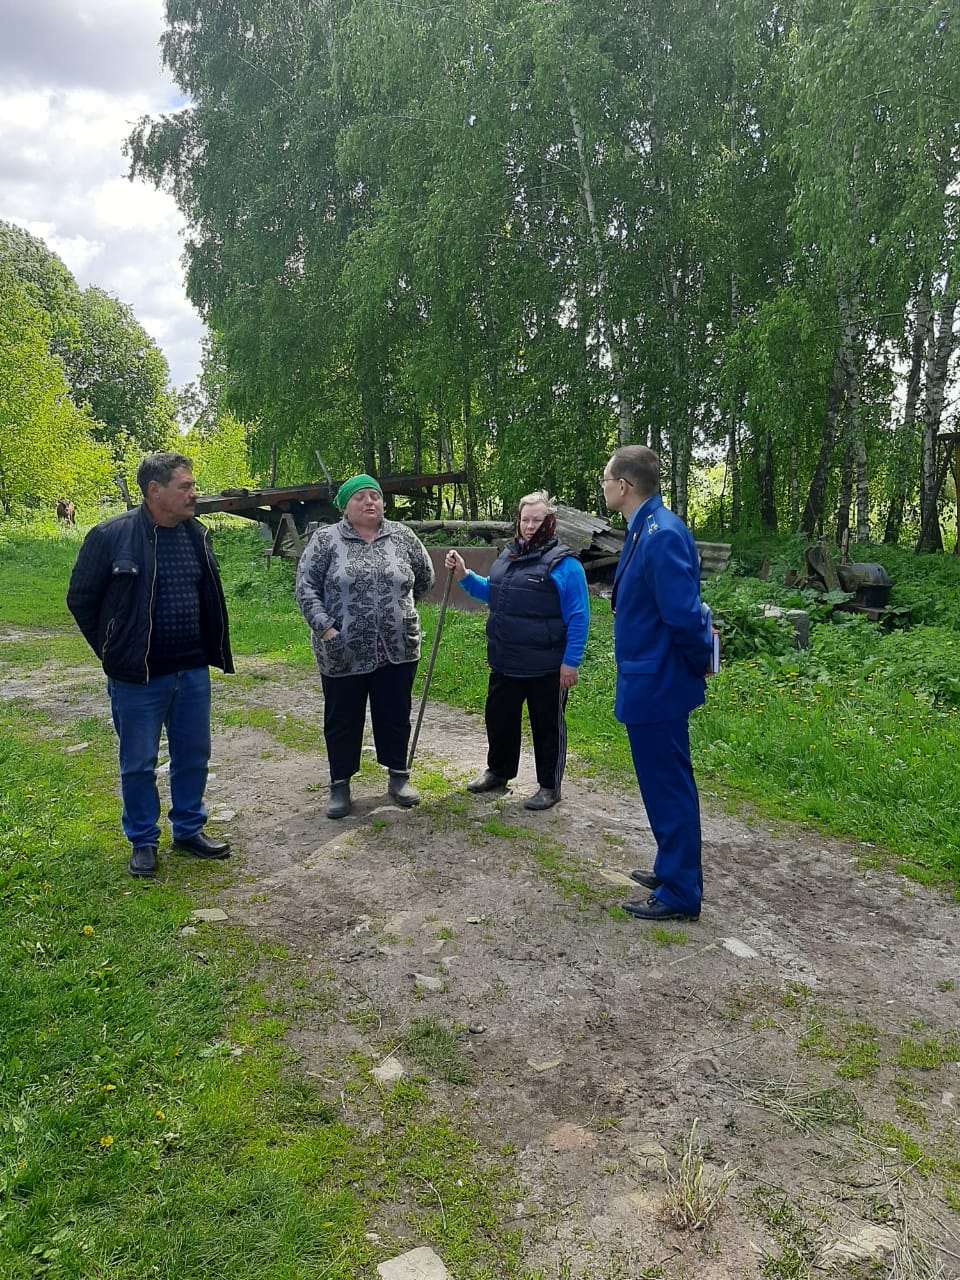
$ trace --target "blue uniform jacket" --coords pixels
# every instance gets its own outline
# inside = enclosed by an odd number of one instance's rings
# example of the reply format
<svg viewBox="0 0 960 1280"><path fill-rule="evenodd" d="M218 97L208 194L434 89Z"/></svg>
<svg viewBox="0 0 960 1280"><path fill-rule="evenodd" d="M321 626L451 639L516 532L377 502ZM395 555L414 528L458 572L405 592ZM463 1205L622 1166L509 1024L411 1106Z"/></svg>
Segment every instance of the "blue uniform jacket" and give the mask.
<svg viewBox="0 0 960 1280"><path fill-rule="evenodd" d="M705 701L705 675L711 655L711 625L701 610L699 560L695 541L683 521L663 505L660 495L653 495L630 517L624 549L615 576L611 603L614 611L614 647L617 670L615 717L624 724L656 723L681 718Z"/></svg>

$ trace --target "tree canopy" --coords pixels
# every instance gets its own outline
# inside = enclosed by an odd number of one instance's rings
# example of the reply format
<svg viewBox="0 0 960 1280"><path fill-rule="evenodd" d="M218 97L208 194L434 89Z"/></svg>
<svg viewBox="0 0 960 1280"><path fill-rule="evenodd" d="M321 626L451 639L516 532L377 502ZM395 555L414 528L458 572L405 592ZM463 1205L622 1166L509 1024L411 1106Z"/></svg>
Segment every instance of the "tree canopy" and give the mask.
<svg viewBox="0 0 960 1280"><path fill-rule="evenodd" d="M72 402L61 361L50 353L51 321L27 290L0 267L0 512L8 516L14 506L29 500L45 502L51 506L59 497L70 497L80 506L95 500L108 487L112 466L110 451L93 439L91 415Z"/></svg>
<svg viewBox="0 0 960 1280"><path fill-rule="evenodd" d="M132 171L174 192L188 223L188 292L209 323L221 361L224 405L254 425L255 462L277 447L280 477L298 481L315 471L315 449L337 470L467 468L466 509L495 509L541 483L582 506L600 506L597 478L607 451L618 442L646 442L663 454L671 505L687 515L699 465L724 461L724 487L699 514L716 528L826 528L894 539L925 524L935 546L938 447L955 361L960 16L943 3L833 0L470 0L426 7L408 0L167 0L164 57L190 105L138 124L127 143Z"/></svg>
<svg viewBox="0 0 960 1280"><path fill-rule="evenodd" d="M130 477L141 453L165 447L174 439L176 402L169 385L169 371L165 357L125 304L94 285L82 291L62 261L41 241L17 225L0 221L0 405L3 413L0 446L0 507L6 514L14 502L69 496L76 500L96 496L108 489L110 472Z"/></svg>

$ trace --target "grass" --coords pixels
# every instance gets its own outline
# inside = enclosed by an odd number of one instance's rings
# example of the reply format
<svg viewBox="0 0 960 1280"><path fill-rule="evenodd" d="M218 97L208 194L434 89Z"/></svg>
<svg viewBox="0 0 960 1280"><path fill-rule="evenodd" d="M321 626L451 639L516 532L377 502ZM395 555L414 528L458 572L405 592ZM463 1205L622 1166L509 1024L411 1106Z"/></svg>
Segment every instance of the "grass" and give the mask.
<svg viewBox="0 0 960 1280"><path fill-rule="evenodd" d="M742 1095L747 1102L761 1107L782 1120L795 1131L804 1133L853 1125L859 1123L859 1109L855 1099L847 1090L834 1087L823 1088L766 1078L742 1082Z"/></svg>
<svg viewBox="0 0 960 1280"><path fill-rule="evenodd" d="M858 1022L847 1023L840 1021L831 1026L815 1015L810 1021L805 1032L800 1038L798 1046L801 1052L834 1063L836 1072L839 1077L846 1080L869 1078L875 1074L880 1064L880 1037L877 1028L870 1024Z"/></svg>
<svg viewBox="0 0 960 1280"><path fill-rule="evenodd" d="M430 1100L431 1081L461 1078L464 1066L453 1034L426 1023L410 1032L425 1078L380 1097L349 1062L328 1098L299 1078L285 1040L289 1001L265 980L280 972L297 1001L296 959L227 926L202 926L196 937L180 938L192 907L213 902L229 871L165 857L160 880L147 886L129 882L116 823L114 747L107 726L94 720L67 726L63 734L23 708L0 703L0 1023L5 1031L0 1066L0 1269L5 1278L157 1275L187 1279L225 1273L246 1280L297 1280L323 1275L335 1280L361 1280L392 1249L365 1236L385 1204L402 1231L443 1242L444 1255L463 1277L522 1276L518 1241L500 1197L517 1195L510 1166L492 1166L465 1130ZM333 1017L334 992L313 989L311 1001ZM89 746L69 755L63 747L81 736Z"/></svg>
<svg viewBox="0 0 960 1280"><path fill-rule="evenodd" d="M431 1074L449 1083L464 1084L470 1081L474 1076L473 1064L465 1057L461 1042L462 1038L432 1019L418 1019L413 1022L402 1039L404 1047L413 1060L429 1069Z"/></svg>
<svg viewBox="0 0 960 1280"><path fill-rule="evenodd" d="M665 947L673 945L685 946L689 939L687 934L681 930L670 930L661 925L656 925L649 931L649 935L656 946Z"/></svg>
<svg viewBox="0 0 960 1280"><path fill-rule="evenodd" d="M664 1215L673 1225L682 1230L702 1230L712 1224L724 1210L727 1193L735 1173L728 1164L718 1171L711 1171L705 1163L703 1146L697 1131L698 1120L694 1118L689 1132L681 1140L676 1170L664 1159L664 1171L667 1187L662 1208Z"/></svg>

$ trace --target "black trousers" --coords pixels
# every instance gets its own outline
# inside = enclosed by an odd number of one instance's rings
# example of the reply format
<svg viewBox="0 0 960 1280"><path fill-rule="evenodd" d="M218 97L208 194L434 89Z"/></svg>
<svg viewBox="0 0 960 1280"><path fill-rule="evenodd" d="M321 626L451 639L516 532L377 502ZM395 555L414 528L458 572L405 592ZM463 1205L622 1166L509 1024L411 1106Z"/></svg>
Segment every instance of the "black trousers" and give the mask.
<svg viewBox="0 0 960 1280"><path fill-rule="evenodd" d="M348 780L359 770L368 698L378 763L392 770L405 772L410 731L410 720L413 683L418 662L384 665L369 673L336 677L321 676L324 699L324 736L328 759L331 781Z"/></svg>
<svg viewBox="0 0 960 1280"><path fill-rule="evenodd" d="M485 719L488 742L487 768L499 777L512 780L518 772L521 748L522 705L527 705L533 744L538 785L554 790L560 787L565 765L567 737L565 714L567 690L560 687L560 674L558 670L543 676L527 677L509 677L491 670L485 707Z"/></svg>

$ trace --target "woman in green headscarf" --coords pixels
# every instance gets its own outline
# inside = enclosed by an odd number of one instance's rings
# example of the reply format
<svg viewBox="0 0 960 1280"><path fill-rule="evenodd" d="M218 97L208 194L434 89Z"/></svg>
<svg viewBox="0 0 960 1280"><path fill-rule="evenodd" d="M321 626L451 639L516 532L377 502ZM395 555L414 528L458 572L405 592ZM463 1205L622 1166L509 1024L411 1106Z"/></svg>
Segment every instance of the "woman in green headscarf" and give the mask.
<svg viewBox="0 0 960 1280"><path fill-rule="evenodd" d="M402 807L419 804L419 796L410 784L406 763L409 738L412 688L420 653L420 624L415 604L429 592L435 578L427 551L418 538L401 524L384 518L382 489L375 478L361 473L341 484L334 501L343 516L336 525L320 527L309 541L297 569L296 600L308 624L324 693L324 735L330 771L330 800L326 811L329 818L344 818L351 810L350 780L359 768L368 699L378 762L388 769L388 794Z"/></svg>

